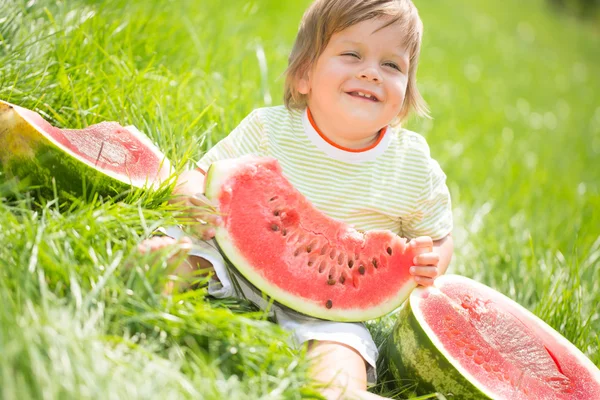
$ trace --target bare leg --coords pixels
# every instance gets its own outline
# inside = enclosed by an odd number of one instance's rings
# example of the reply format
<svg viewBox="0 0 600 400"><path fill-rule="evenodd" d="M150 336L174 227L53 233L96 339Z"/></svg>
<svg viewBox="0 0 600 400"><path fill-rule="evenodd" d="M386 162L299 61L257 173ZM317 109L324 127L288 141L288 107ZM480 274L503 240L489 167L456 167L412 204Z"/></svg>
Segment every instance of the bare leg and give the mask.
<svg viewBox="0 0 600 400"><path fill-rule="evenodd" d="M308 354L311 361L311 375L316 381L327 385L321 392L328 400L349 399L374 399L383 399L383 397L367 392L367 382L366 363L360 354L352 348L346 345L340 343L329 341L310 341L308 349Z"/></svg>

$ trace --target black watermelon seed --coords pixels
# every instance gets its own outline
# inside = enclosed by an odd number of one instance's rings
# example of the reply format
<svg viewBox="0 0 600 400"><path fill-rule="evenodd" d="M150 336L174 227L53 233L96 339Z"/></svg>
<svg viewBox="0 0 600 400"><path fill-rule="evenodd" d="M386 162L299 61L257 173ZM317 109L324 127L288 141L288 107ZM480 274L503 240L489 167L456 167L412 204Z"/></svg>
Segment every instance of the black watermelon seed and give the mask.
<svg viewBox="0 0 600 400"><path fill-rule="evenodd" d="M275 210L274 212L274 216L279 216L280 212L279 210Z"/></svg>
<svg viewBox="0 0 600 400"><path fill-rule="evenodd" d="M285 236L287 235L287 230L285 229L282 230L282 235Z"/></svg>
<svg viewBox="0 0 600 400"><path fill-rule="evenodd" d="M387 247L387 253L390 255L392 255L392 249L391 247Z"/></svg>
<svg viewBox="0 0 600 400"><path fill-rule="evenodd" d="M313 261L309 261L308 264L308 266L311 266L315 263Z"/></svg>
<svg viewBox="0 0 600 400"><path fill-rule="evenodd" d="M275 196L271 198L270 197L269 201L273 201L277 199L278 197L279 196Z"/></svg>
<svg viewBox="0 0 600 400"><path fill-rule="evenodd" d="M365 274L365 270L364 266L361 265L358 270L361 275L364 275Z"/></svg>
<svg viewBox="0 0 600 400"><path fill-rule="evenodd" d="M279 226L275 224L273 224L272 223L271 228L273 231L277 231L279 230Z"/></svg>
<svg viewBox="0 0 600 400"><path fill-rule="evenodd" d="M328 285L335 285L336 281L335 279L329 279L327 282Z"/></svg>
<svg viewBox="0 0 600 400"><path fill-rule="evenodd" d="M348 267L351 268L354 266L354 262L353 260L349 260L348 263Z"/></svg>
<svg viewBox="0 0 600 400"><path fill-rule="evenodd" d="M312 249L310 245L308 247L307 245L306 252L309 253L310 253Z"/></svg>
<svg viewBox="0 0 600 400"><path fill-rule="evenodd" d="M340 276L339 281L341 284L344 284L345 280L345 277L344 276Z"/></svg>
<svg viewBox="0 0 600 400"><path fill-rule="evenodd" d="M372 262L373 266L376 268L378 267L378 263L376 259L373 259Z"/></svg>
<svg viewBox="0 0 600 400"><path fill-rule="evenodd" d="M327 300L326 305L327 308L330 309L332 308L332 302L331 300Z"/></svg>

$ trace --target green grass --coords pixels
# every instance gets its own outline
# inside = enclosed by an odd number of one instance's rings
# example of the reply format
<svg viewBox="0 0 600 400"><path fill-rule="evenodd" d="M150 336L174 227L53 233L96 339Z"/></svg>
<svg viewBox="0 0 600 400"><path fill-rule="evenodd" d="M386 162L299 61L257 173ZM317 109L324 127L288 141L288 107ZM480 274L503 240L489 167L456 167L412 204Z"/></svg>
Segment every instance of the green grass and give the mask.
<svg viewBox="0 0 600 400"><path fill-rule="evenodd" d="M600 34L593 24L553 13L542 1L505 1L500 9L496 2L417 0L426 29L419 75L420 87L432 110L433 120L410 120L406 127L423 133L446 172L453 197L456 251L450 271L470 276L496 288L535 312L600 365L600 267L600 106L597 94L600 89ZM166 276L166 253L155 259L140 259L134 247L157 226L173 223L177 210L164 204L164 197L129 196L126 202L89 201L66 204L63 199L41 199L23 188L16 189L0 174L0 399L40 398L198 398L215 399L296 398L312 396L304 356L289 349L284 332L243 303L206 301L200 289L169 298L160 295ZM107 119L132 124L148 134L181 170L227 133L253 108L281 103L284 68L297 26L307 1L248 0L208 1L21 1L0 2L0 98L36 110L57 126L79 128ZM391 316L369 325L380 342L395 318ZM406 398L412 390L410 384L396 396Z"/></svg>

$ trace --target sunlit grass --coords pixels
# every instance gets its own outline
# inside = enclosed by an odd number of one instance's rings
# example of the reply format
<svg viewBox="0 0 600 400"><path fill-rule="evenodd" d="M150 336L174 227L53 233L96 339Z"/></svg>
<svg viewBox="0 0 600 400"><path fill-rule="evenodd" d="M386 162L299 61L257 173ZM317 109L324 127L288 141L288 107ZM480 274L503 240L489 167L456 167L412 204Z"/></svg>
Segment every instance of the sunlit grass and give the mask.
<svg viewBox="0 0 600 400"><path fill-rule="evenodd" d="M552 13L541 0L529 2L507 1L499 10L494 2L460 1L417 1L426 29L419 75L420 87L432 110L433 120L410 120L406 127L423 133L448 176L454 204L456 252L451 271L472 277L505 293L544 319L600 365L600 312L600 166L600 106L597 100L600 35L593 25ZM0 392L0 398L200 398L215 399L296 398L312 396L304 357L288 347L285 333L246 305L227 301L206 301L201 289L166 298L161 292L168 277L165 253L155 258L140 258L135 249L156 227L173 223L178 208L165 204L165 193L124 195L125 202L92 200L70 203L63 199L42 199L0 177L0 184ZM135 125L151 137L180 170L184 168L227 133L253 108L280 103L286 59L306 2L258 1L161 1L17 1L0 2L0 98L36 110L57 126L76 128L106 120ZM370 325L377 343L383 341L395 318L391 316ZM407 398L414 386L409 382L391 394L381 385L372 390Z"/></svg>

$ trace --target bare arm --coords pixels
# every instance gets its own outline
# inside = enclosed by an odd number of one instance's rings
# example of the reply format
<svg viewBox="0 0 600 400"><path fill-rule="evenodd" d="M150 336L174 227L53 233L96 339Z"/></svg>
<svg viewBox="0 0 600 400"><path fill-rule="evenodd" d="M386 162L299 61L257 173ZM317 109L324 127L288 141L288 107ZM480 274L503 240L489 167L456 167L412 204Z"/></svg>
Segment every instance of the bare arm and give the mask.
<svg viewBox="0 0 600 400"><path fill-rule="evenodd" d="M177 196L173 201L175 203L182 201L186 201L186 198L193 196L198 193L204 193L204 174L198 170L194 169L194 170L185 171L178 177L177 184L173 192L173 194Z"/></svg>
<svg viewBox="0 0 600 400"><path fill-rule="evenodd" d="M442 275L446 272L452 257L453 253L453 239L450 233L449 235L439 240L433 241L433 251L439 255L438 270L438 276Z"/></svg>

